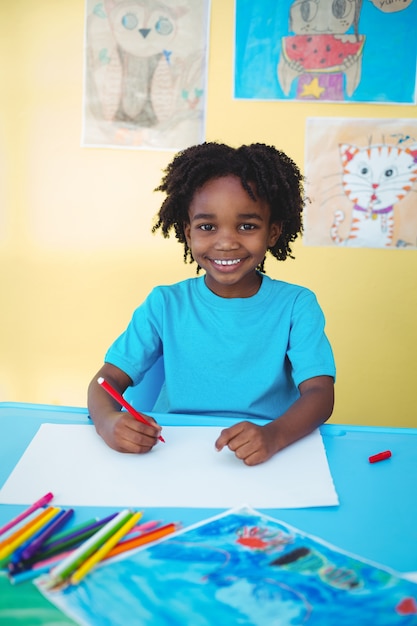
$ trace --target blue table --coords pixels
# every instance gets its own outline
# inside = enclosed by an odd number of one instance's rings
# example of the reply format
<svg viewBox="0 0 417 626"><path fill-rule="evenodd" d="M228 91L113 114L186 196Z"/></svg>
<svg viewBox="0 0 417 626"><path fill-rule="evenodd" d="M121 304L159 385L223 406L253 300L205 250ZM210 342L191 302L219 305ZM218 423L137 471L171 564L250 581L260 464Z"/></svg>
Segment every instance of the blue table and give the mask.
<svg viewBox="0 0 417 626"><path fill-rule="evenodd" d="M401 572L417 571L417 429L365 427L325 424L321 429L330 467L340 502L340 506L303 509L269 509L264 512L350 552ZM88 423L87 409L13 403L0 403L0 486L4 483L42 423ZM187 525L219 513L219 509L179 509L174 512L161 509L146 509L146 514L153 518L170 521L174 518ZM221 418L196 418L189 416L156 416L161 425L211 425L228 426L233 420ZM112 510L104 508L77 507L75 523L89 519L93 515L104 515ZM0 508L0 526L16 515L25 507L3 504ZM392 450L392 459L370 465L368 456L387 449Z"/></svg>

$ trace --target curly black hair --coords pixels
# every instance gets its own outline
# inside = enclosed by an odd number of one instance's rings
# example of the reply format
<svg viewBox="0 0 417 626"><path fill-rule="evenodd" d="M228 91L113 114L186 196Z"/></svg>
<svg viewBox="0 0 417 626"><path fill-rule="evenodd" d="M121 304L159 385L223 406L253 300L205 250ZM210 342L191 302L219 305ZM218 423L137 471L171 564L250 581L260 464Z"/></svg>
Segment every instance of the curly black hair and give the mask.
<svg viewBox="0 0 417 626"><path fill-rule="evenodd" d="M184 225L189 222L189 207L195 192L210 180L232 175L239 178L243 187L252 199L257 200L249 183L254 186L257 197L267 202L270 208L270 221L281 225L283 231L275 245L269 248L270 253L279 260L284 260L289 256L293 259L291 244L302 231L302 212L304 203L303 178L297 165L284 153L271 146L260 143L256 143L235 148L217 142L207 142L185 149L177 154L164 171L164 176L160 184L154 191L166 192L166 197L161 206L152 233L160 229L164 237L168 237L173 230L178 241L184 244L184 261L194 262L185 238ZM263 263L258 269L265 272Z"/></svg>

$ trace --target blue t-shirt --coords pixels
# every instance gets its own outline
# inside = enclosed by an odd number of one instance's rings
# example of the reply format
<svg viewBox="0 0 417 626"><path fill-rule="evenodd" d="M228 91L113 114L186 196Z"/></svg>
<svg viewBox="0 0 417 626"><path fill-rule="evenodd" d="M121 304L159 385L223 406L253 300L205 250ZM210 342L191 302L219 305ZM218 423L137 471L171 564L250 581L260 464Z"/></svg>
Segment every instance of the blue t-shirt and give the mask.
<svg viewBox="0 0 417 626"><path fill-rule="evenodd" d="M108 350L104 360L122 369L137 385L159 356L163 355L165 374L165 384L153 410L159 413L198 414L254 418L275 419L287 410L299 396L298 385L309 378L322 375L335 376L335 366L331 347L324 331L325 319L314 294L308 289L263 276L259 291L250 298L221 298L208 289L203 276L186 280L173 285L156 287L135 311L127 329Z"/></svg>

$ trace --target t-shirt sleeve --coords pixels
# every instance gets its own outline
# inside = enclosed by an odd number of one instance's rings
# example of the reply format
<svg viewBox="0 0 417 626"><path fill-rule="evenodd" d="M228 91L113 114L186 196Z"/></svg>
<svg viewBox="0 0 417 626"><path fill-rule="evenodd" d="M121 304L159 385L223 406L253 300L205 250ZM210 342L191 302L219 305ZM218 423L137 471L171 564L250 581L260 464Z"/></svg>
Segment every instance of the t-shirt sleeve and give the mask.
<svg viewBox="0 0 417 626"><path fill-rule="evenodd" d="M157 314L160 307L160 299L155 289L143 303L136 309L126 330L115 340L106 353L104 362L114 365L126 373L132 380L134 385L138 384L148 370L162 354L162 342L160 329L161 325L161 316Z"/></svg>
<svg viewBox="0 0 417 626"><path fill-rule="evenodd" d="M336 371L333 353L330 343L325 333L325 318L314 293L306 289L297 295L293 304L288 350L287 355L290 361L293 380L297 387L304 381L310 378L323 375L331 376L335 379Z"/></svg>

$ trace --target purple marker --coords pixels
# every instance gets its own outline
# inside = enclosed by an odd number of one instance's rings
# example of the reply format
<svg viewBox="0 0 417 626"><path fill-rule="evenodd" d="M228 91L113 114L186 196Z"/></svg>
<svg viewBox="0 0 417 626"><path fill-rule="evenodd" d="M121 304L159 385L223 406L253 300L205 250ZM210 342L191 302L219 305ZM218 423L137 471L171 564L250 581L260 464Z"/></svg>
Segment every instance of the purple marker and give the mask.
<svg viewBox="0 0 417 626"><path fill-rule="evenodd" d="M53 551L55 551L61 547L65 548L69 543L74 543L77 539L82 540L86 534L95 534L93 533L111 520L117 515L117 512L97 521L69 534L54 542L51 542L41 548L40 554Z"/></svg>

